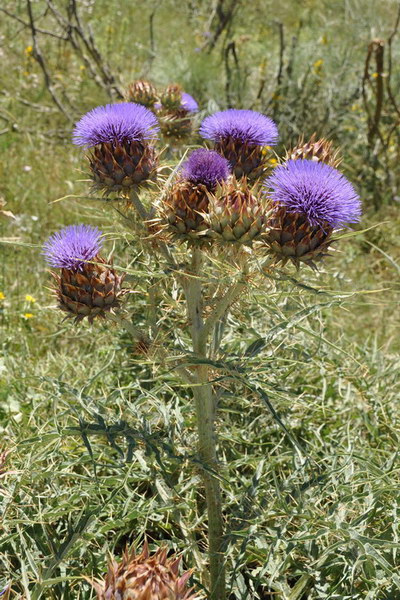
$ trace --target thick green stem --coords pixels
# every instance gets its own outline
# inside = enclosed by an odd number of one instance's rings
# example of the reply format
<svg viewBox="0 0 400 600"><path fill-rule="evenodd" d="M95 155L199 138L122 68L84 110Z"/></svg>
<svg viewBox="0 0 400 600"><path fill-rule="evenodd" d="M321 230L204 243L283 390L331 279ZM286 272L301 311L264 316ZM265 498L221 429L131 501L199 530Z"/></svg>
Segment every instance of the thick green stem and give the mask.
<svg viewBox="0 0 400 600"><path fill-rule="evenodd" d="M221 493L218 475L218 465L216 447L215 416L216 412L216 400L209 379L209 365L198 365L194 375L195 383L192 388L195 402L197 422L199 458L204 468L202 474L205 491L207 510L210 571L210 595L209 600L225 600L226 596L225 581L225 571L223 547L223 526ZM202 316L202 288L200 276L202 257L200 250L194 248L190 275L185 287L189 320L194 352L197 358L207 359L207 338L202 335L204 324Z"/></svg>
<svg viewBox="0 0 400 600"><path fill-rule="evenodd" d="M135 188L132 188L129 194L129 200L134 206L142 221L146 221L151 218L151 212L146 209L146 208L141 201L138 193Z"/></svg>

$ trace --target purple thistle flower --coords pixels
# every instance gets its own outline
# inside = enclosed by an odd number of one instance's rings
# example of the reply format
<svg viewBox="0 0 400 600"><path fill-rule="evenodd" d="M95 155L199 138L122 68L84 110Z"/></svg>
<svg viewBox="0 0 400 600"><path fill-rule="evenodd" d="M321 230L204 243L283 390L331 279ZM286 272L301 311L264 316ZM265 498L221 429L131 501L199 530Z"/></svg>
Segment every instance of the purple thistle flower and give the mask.
<svg viewBox="0 0 400 600"><path fill-rule="evenodd" d="M195 99L189 94L185 92L182 92L182 94L181 107L188 112L194 113L198 111L198 105Z"/></svg>
<svg viewBox="0 0 400 600"><path fill-rule="evenodd" d="M230 167L229 163L223 156L212 150L201 148L193 151L183 165L181 171L183 178L190 181L195 184L202 184L211 189L219 182L226 180L230 174Z"/></svg>
<svg viewBox="0 0 400 600"><path fill-rule="evenodd" d="M48 263L53 267L58 268L63 268L72 271L82 270L85 262L93 259L99 252L102 246L102 242L100 239L102 233L98 228L80 224L82 225L68 226L52 235L43 246L43 252Z"/></svg>
<svg viewBox="0 0 400 600"><path fill-rule="evenodd" d="M76 124L73 134L73 141L75 145L91 147L103 143L122 143L128 141L140 141L155 137L159 129L158 122L154 114L144 106L134 103L125 102L96 107L84 115Z"/></svg>
<svg viewBox="0 0 400 600"><path fill-rule="evenodd" d="M200 127L200 135L205 138L218 142L222 140L230 138L251 145L274 145L278 139L278 130L276 125L272 119L260 113L251 110L233 109L229 109L225 111L215 113L205 118Z"/></svg>
<svg viewBox="0 0 400 600"><path fill-rule="evenodd" d="M311 226L321 226L326 223L331 227L335 228L359 221L361 216L361 204L358 196L351 183L336 169L326 164L309 160L303 159L301 160L290 160L286 163L276 167L273 173L265 182L266 186L272 189L271 197L274 202L284 206L291 213L299 213L305 215Z"/></svg>

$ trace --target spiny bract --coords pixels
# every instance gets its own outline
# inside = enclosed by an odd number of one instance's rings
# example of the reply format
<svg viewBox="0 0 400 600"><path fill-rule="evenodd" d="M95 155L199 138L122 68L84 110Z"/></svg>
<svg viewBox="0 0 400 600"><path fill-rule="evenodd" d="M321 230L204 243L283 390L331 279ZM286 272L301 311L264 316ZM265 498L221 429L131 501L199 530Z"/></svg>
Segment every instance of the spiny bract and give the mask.
<svg viewBox="0 0 400 600"><path fill-rule="evenodd" d="M205 223L208 227L205 236L223 243L236 243L249 245L260 237L264 229L269 212L268 202L254 189L249 187L245 179L238 181L234 178L217 186L214 194L209 193L209 206L207 214L203 215Z"/></svg>
<svg viewBox="0 0 400 600"><path fill-rule="evenodd" d="M141 554L136 555L135 551L125 551L122 560L119 564L114 560L110 560L104 581L89 580L96 591L98 600L199 600L199 596L193 592L193 588L188 588L187 583L191 575L191 570L179 576L179 566L181 558L172 557L167 560L167 548L159 548L156 553L150 556L147 544L145 542Z"/></svg>

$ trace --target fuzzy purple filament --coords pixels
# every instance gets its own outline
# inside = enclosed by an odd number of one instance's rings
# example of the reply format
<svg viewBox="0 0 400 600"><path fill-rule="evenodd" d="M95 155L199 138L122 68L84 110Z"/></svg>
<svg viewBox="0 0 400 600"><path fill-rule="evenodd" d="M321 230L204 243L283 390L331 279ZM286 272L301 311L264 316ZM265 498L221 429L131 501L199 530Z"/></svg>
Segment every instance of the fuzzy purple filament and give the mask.
<svg viewBox="0 0 400 600"><path fill-rule="evenodd" d="M201 148L192 152L187 160L183 165L181 171L183 178L195 184L202 184L211 189L219 182L226 180L230 174L230 166L228 161L221 155L214 151Z"/></svg>
<svg viewBox="0 0 400 600"><path fill-rule="evenodd" d="M158 121L154 114L144 106L134 103L125 102L123 103L110 104L103 106L99 106L85 114L76 124L73 134L73 141L75 145L91 147L101 143L122 143L128 141L140 141L153 138L155 137L159 129Z"/></svg>
<svg viewBox="0 0 400 600"><path fill-rule="evenodd" d="M278 139L278 130L276 125L272 119L256 111L239 109L227 109L229 110L215 113L205 118L200 127L200 135L204 138L217 142L228 139L236 140L246 144L263 146L276 144Z"/></svg>
<svg viewBox="0 0 400 600"><path fill-rule="evenodd" d="M53 267L58 268L62 268L73 271L81 270L86 261L92 260L99 252L102 246L102 242L100 239L102 232L97 228L81 224L82 225L68 226L52 235L43 246L43 252L48 263Z"/></svg>
<svg viewBox="0 0 400 600"><path fill-rule="evenodd" d="M311 226L327 224L333 228L341 227L349 223L359 222L361 215L361 205L359 197L350 182L336 169L326 164L309 160L303 159L301 160L291 160L277 167L269 178L265 180L265 185L273 191L269 193L273 201L286 207L289 212L304 214Z"/></svg>
<svg viewBox="0 0 400 600"><path fill-rule="evenodd" d="M181 107L188 112L189 112L193 113L198 111L198 105L195 99L189 94L185 92L182 92Z"/></svg>

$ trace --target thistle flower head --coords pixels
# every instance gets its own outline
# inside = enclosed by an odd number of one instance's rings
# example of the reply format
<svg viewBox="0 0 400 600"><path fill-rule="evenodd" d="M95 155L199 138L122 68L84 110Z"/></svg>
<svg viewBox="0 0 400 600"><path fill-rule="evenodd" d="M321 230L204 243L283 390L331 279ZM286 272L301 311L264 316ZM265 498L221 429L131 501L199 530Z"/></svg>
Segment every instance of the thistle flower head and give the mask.
<svg viewBox="0 0 400 600"><path fill-rule="evenodd" d="M119 565L114 559L109 562L108 571L104 580L88 580L96 591L98 600L199 600L199 596L195 592L194 588L189 588L188 583L191 574L191 570L179 575L180 558L173 556L167 559L167 548L159 548L155 554L150 555L146 542L141 553L137 555L134 550L130 551L126 550Z"/></svg>
<svg viewBox="0 0 400 600"><path fill-rule="evenodd" d="M200 135L205 138L218 142L222 140L229 139L237 140L245 144L262 146L267 145L274 145L278 139L278 130L273 120L262 114L252 110L234 109L229 109L224 111L215 113L205 118L200 128Z"/></svg>
<svg viewBox="0 0 400 600"><path fill-rule="evenodd" d="M195 99L189 94L185 92L182 92L181 103L181 108L189 112L193 113L198 111L198 105Z"/></svg>
<svg viewBox="0 0 400 600"><path fill-rule="evenodd" d="M157 90L151 82L144 80L140 79L132 82L126 91L126 98L128 102L134 102L141 105L145 106L152 110L154 103L157 99Z"/></svg>
<svg viewBox="0 0 400 600"><path fill-rule="evenodd" d="M214 188L216 184L227 179L230 173L230 167L228 161L221 155L214 151L201 148L192 152L187 160L183 165L181 171L183 178L195 184L203 184L209 189Z"/></svg>
<svg viewBox="0 0 400 600"><path fill-rule="evenodd" d="M73 135L73 140L76 145L90 147L104 143L117 143L121 144L125 142L136 141L141 141L155 137L159 129L158 122L154 114L144 106L138 104L127 102L112 104L97 107L86 114L78 121L75 127Z"/></svg>
<svg viewBox="0 0 400 600"><path fill-rule="evenodd" d="M75 226L68 226L52 235L43 246L43 252L47 261L52 267L76 271L82 270L85 262L93 259L99 252L103 244L100 239L102 232L97 228L85 225L77 225Z"/></svg>
<svg viewBox="0 0 400 600"><path fill-rule="evenodd" d="M335 228L359 221L361 214L361 206L359 198L352 185L338 170L324 163L302 159L300 160L291 160L275 168L274 172L265 182L266 186L271 190L270 194L273 201L279 205L284 206L289 213L298 213L304 215L311 226L327 226Z"/></svg>

